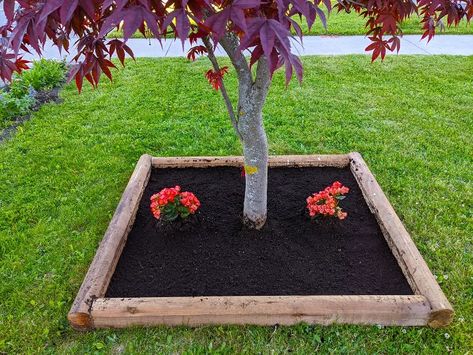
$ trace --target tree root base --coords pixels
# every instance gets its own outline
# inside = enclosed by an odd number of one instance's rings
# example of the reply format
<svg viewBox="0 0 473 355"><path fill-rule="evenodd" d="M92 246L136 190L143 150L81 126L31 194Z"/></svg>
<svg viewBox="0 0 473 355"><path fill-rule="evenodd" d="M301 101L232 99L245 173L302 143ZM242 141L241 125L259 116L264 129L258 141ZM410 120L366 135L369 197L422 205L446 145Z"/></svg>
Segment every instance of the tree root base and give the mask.
<svg viewBox="0 0 473 355"><path fill-rule="evenodd" d="M244 216L243 217L243 223L245 226L246 227L250 229L261 230L264 226L266 222L267 217L265 216L261 218L259 218L255 220L248 218L250 217Z"/></svg>

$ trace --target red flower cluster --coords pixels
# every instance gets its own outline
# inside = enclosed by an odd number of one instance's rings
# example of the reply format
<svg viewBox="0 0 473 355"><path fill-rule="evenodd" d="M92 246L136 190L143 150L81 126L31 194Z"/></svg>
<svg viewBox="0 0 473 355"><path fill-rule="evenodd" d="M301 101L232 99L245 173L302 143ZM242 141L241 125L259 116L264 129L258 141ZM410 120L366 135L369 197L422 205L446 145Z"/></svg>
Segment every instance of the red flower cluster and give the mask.
<svg viewBox="0 0 473 355"><path fill-rule="evenodd" d="M338 205L339 201L345 198L345 194L349 192L349 188L344 186L338 181L335 181L332 185L327 187L323 190L310 196L306 199L307 203L307 208L311 217L314 217L318 215L329 216L336 216L341 220L346 218L347 213L342 211L342 210Z"/></svg>
<svg viewBox="0 0 473 355"><path fill-rule="evenodd" d="M190 192L181 192L180 186L176 186L173 188L163 188L160 192L153 195L150 197L151 203L150 207L153 215L156 219L162 219L170 221L174 220L179 217L183 218L187 218L190 214L194 214L200 206L200 202L194 194Z"/></svg>
<svg viewBox="0 0 473 355"><path fill-rule="evenodd" d="M180 203L184 206L188 208L191 214L194 214L200 206L200 202L194 194L190 192L182 192L180 195Z"/></svg>

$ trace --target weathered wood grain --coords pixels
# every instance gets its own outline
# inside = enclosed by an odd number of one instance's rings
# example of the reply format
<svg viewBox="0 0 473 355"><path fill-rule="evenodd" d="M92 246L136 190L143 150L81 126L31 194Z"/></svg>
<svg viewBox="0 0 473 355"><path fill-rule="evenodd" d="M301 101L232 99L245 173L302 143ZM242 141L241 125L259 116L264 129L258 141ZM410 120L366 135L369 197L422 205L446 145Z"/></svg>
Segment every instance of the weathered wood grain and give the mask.
<svg viewBox="0 0 473 355"><path fill-rule="evenodd" d="M223 166L243 167L243 156L226 156L224 157L158 157L160 158L152 157L152 163L153 167L168 168L182 168L186 167L203 168ZM270 156L269 159L269 167L280 167L284 166L289 167L322 167L326 166L337 167L345 167L349 165L349 157L345 154L339 154L335 155L300 155Z"/></svg>
<svg viewBox="0 0 473 355"><path fill-rule="evenodd" d="M68 315L69 322L75 329L88 329L93 327L93 320L89 313L94 299L104 296L105 292L122 251L129 231L132 227L138 206L144 189L147 184L151 170L151 156L147 155L142 155L139 160L124 192L112 219L86 275Z"/></svg>
<svg viewBox="0 0 473 355"><path fill-rule="evenodd" d="M358 183L371 210L375 216L392 251L411 286L416 293L425 296L428 300L431 306L432 311L428 324L432 327L439 327L448 325L451 321L453 316L453 309L411 238L409 234L386 197L376 180L359 153L350 153L351 169Z"/></svg>
<svg viewBox="0 0 473 355"><path fill-rule="evenodd" d="M424 296L412 295L414 296L241 296L219 297L174 297L152 298L102 298L95 301L92 307L91 312L95 327L125 327L135 325L149 326L162 324L169 325L183 325L196 326L204 324L243 324L272 325L276 324L289 325L302 322L322 324L326 325L337 323L400 325L426 325L430 315L430 307Z"/></svg>
<svg viewBox="0 0 473 355"><path fill-rule="evenodd" d="M283 324L287 325L302 322L322 324L343 323L355 324L412 325L429 325L433 327L445 326L451 322L453 310L412 240L359 153L343 155L272 156L269 160L270 166L305 167L350 167L360 187L371 210L375 215L391 249L416 295L410 296L393 295L389 296L251 296L203 297L123 298L103 298L134 220L140 199L147 184L152 167L168 168L232 166L239 167L243 166L243 157L193 157L159 158L143 155L140 159L130 180L70 311L67 318L75 329L88 329L104 327L125 327L133 325L147 326L160 324L171 325L234 324L255 324L262 325Z"/></svg>

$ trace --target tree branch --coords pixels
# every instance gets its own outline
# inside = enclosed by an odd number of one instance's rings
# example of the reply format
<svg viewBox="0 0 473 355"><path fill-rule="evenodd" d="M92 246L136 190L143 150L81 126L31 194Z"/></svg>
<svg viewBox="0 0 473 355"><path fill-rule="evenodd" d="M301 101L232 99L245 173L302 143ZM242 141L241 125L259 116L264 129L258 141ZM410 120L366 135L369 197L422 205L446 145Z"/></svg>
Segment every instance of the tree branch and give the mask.
<svg viewBox="0 0 473 355"><path fill-rule="evenodd" d="M253 83L253 79L250 67L246 59L242 53L238 48L239 46L239 42L238 38L235 34L231 32L227 32L224 37L221 38L219 42L231 60L234 67L235 67L239 81L248 85L250 85ZM240 98L243 93L240 93ZM240 85L241 90L242 85Z"/></svg>
<svg viewBox="0 0 473 355"><path fill-rule="evenodd" d="M257 63L256 75L253 87L258 98L258 100L262 105L266 98L269 88L271 80L269 65L268 61L265 56L261 56Z"/></svg>
<svg viewBox="0 0 473 355"><path fill-rule="evenodd" d="M242 136L239 130L238 125L238 119L233 108L233 106L229 97L222 79L220 88L222 96L225 102L230 118L232 124L241 142L242 140ZM215 71L220 73L220 67L214 53L212 45L208 37L203 37L202 40L206 48L208 53L208 57L212 64Z"/></svg>
<svg viewBox="0 0 473 355"><path fill-rule="evenodd" d="M253 83L253 76L248 62L239 48L239 39L233 32L227 32L219 41L219 43L223 48L229 57L236 71L239 83L238 87L239 95L237 115L239 120L245 113L242 109L243 106L247 107L251 100Z"/></svg>

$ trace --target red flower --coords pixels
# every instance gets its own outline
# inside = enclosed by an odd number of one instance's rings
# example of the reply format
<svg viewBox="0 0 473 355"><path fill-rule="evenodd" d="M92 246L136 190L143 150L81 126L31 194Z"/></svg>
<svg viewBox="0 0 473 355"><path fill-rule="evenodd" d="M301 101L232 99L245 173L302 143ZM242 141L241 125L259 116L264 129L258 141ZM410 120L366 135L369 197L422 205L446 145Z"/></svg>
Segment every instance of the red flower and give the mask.
<svg viewBox="0 0 473 355"><path fill-rule="evenodd" d="M159 219L161 214L161 210L160 210L158 202L155 199L154 201L151 197L152 202L151 203L151 211L153 215L156 219Z"/></svg>
<svg viewBox="0 0 473 355"><path fill-rule="evenodd" d="M173 188L164 188L158 193L152 195L150 199L151 201L150 208L153 215L156 219L163 219L171 221L179 217L183 218L187 218L190 214L194 214L200 206L200 202L194 194L190 192L180 192L180 186L176 186Z"/></svg>
<svg viewBox="0 0 473 355"><path fill-rule="evenodd" d="M338 181L335 181L332 185L327 187L323 190L310 196L306 200L307 204L307 208L311 217L314 217L318 215L327 216L336 216L341 220L346 218L347 213L342 211L342 210L338 205L339 201L345 198L345 194L349 192L349 188L344 186Z"/></svg>
<svg viewBox="0 0 473 355"><path fill-rule="evenodd" d="M166 188L162 189L159 193L155 194L151 197L151 200L157 200L159 206L163 206L169 203L174 201L175 197L179 194L180 190L180 186L176 186L173 188Z"/></svg>
<svg viewBox="0 0 473 355"><path fill-rule="evenodd" d="M343 195L349 192L349 188L344 186L338 181L336 181L330 186L325 189L327 192L334 196L341 195Z"/></svg>
<svg viewBox="0 0 473 355"><path fill-rule="evenodd" d="M184 206L188 208L190 213L192 214L196 212L196 211L200 206L200 202L194 194L190 192L182 192L180 195L180 203Z"/></svg>
<svg viewBox="0 0 473 355"><path fill-rule="evenodd" d="M345 219L347 217L347 213L346 212L342 212L340 209L338 213L338 218L341 220Z"/></svg>

